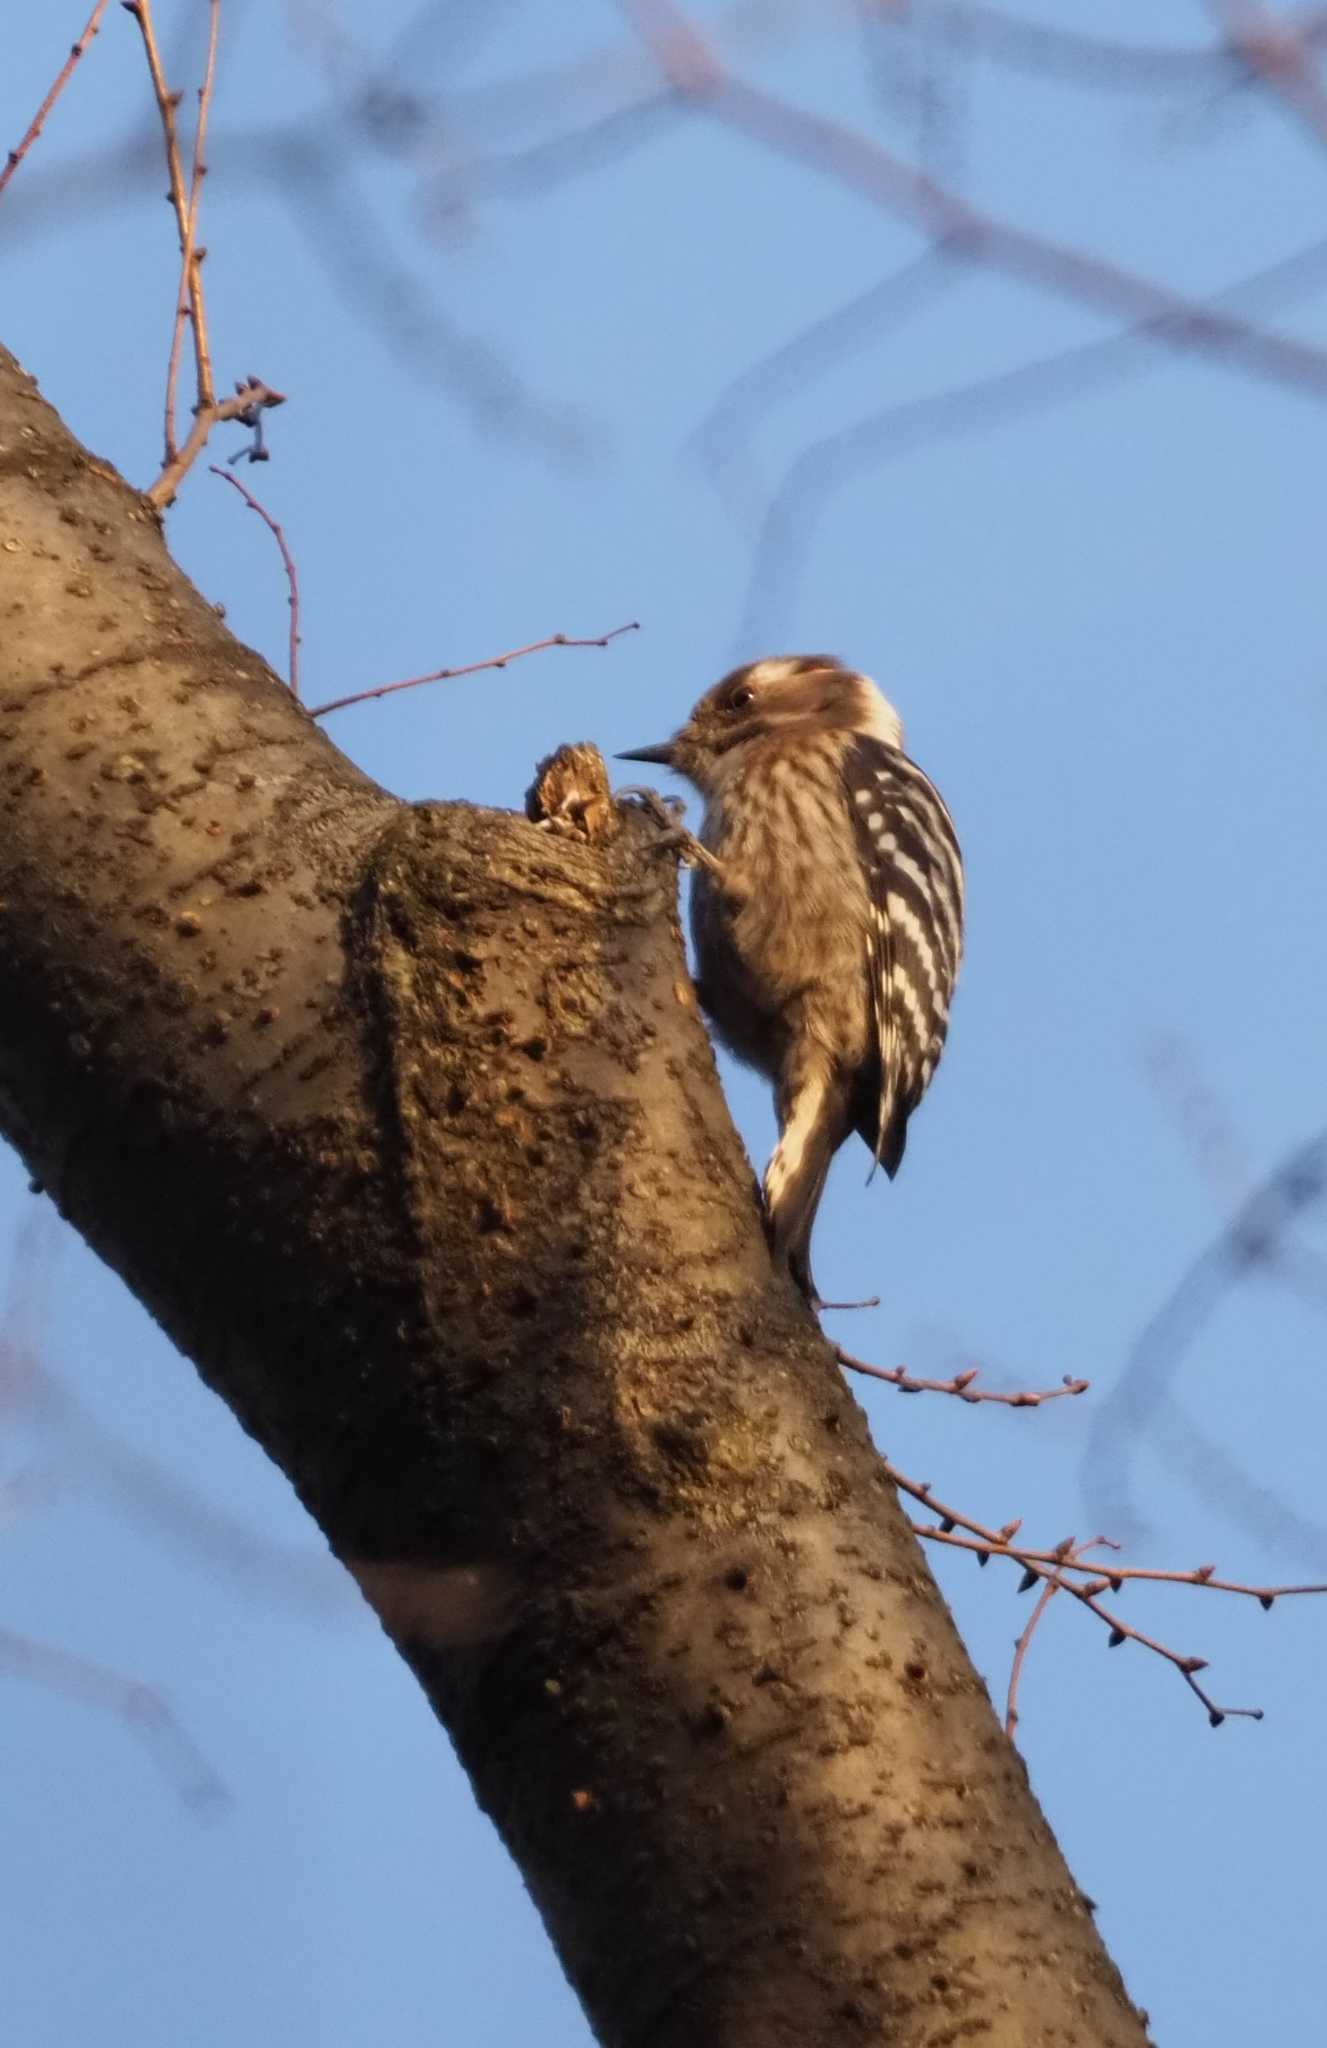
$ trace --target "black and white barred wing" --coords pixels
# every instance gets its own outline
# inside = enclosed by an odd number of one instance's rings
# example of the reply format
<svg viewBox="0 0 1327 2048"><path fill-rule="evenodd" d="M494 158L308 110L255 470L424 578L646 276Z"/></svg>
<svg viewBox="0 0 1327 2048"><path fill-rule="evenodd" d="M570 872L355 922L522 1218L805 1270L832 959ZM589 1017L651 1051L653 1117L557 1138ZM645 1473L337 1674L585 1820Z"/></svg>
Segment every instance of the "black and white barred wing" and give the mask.
<svg viewBox="0 0 1327 2048"><path fill-rule="evenodd" d="M949 813L928 777L900 751L876 739L857 735L848 750L843 769L871 904L874 928L870 974L872 1011L879 1052L878 1098L860 1095L854 1107L859 1131L892 1178L903 1155L908 1117L926 1091L943 1049L962 946L964 890L961 854Z"/></svg>

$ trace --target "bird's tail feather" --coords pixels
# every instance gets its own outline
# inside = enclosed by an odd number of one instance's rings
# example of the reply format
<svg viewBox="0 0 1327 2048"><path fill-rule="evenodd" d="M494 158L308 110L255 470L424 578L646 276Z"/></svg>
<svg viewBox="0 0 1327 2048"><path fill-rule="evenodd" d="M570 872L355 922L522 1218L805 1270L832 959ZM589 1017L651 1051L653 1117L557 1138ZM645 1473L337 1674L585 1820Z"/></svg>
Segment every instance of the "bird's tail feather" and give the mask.
<svg viewBox="0 0 1327 2048"><path fill-rule="evenodd" d="M764 1189L772 1248L776 1259L786 1264L800 1289L812 1302L818 1299L810 1267L810 1238L832 1156L850 1127L848 1089L842 1078L820 1061L803 1063L798 1071L785 1077L778 1094L780 1137L766 1171Z"/></svg>

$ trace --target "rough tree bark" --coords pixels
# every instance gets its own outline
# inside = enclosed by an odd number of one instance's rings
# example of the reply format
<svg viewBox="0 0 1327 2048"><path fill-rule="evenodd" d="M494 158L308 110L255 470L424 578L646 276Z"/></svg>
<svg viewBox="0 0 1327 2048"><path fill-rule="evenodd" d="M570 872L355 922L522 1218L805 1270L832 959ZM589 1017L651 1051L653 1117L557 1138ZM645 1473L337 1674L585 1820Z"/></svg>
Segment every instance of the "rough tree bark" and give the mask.
<svg viewBox="0 0 1327 2048"><path fill-rule="evenodd" d="M600 2039L644 2048L844 2042L1139 2045L1146 2037L961 1645L823 1340L766 1255L751 1174L726 1112L675 928L673 866L634 816L606 849L553 837L518 817L457 803L404 806L363 777L171 564L151 508L73 439L11 358L0 355L0 1124L63 1213L120 1274L290 1478L414 1670L525 1877Z"/></svg>

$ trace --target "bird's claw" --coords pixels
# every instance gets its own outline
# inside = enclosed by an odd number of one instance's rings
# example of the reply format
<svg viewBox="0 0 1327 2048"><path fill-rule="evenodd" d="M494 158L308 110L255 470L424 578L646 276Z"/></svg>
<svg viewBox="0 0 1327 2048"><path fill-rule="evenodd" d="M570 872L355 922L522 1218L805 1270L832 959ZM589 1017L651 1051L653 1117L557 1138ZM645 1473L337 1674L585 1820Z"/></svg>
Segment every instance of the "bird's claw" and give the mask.
<svg viewBox="0 0 1327 2048"><path fill-rule="evenodd" d="M676 797L665 797L649 786L633 785L617 791L618 797L635 803L660 827L660 836L656 844L661 849L677 849L682 863L690 867L703 866L717 878L722 879L723 866L680 821L685 809L684 800Z"/></svg>
<svg viewBox="0 0 1327 2048"><path fill-rule="evenodd" d="M670 830L678 824L685 810L685 800L677 796L666 797L652 787L645 785L629 785L616 792L618 798L628 800L636 804L665 830Z"/></svg>

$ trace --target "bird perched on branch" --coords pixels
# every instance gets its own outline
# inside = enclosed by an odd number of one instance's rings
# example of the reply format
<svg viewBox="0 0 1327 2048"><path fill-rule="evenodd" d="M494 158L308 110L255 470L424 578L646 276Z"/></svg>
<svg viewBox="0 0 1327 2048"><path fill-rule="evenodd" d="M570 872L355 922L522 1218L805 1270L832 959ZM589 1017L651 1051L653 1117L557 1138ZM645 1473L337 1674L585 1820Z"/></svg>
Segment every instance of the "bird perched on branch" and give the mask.
<svg viewBox="0 0 1327 2048"><path fill-rule="evenodd" d="M700 999L723 1044L774 1082L779 1138L765 1174L764 1191L773 1250L813 1304L820 1305L810 1267L810 1234L832 1156L854 1128L892 1179L903 1156L908 1120L928 1086L944 1045L962 941L964 890L960 850L948 811L928 777L904 754L901 719L874 683L827 654L767 658L731 671L703 696L672 740L618 756L663 765L688 778L705 800L691 910Z"/></svg>

